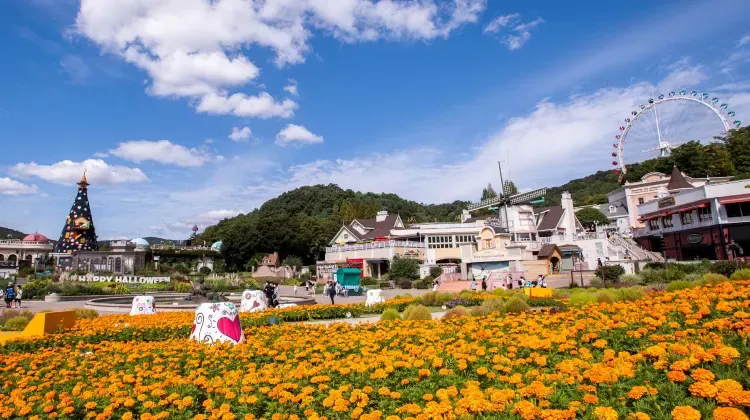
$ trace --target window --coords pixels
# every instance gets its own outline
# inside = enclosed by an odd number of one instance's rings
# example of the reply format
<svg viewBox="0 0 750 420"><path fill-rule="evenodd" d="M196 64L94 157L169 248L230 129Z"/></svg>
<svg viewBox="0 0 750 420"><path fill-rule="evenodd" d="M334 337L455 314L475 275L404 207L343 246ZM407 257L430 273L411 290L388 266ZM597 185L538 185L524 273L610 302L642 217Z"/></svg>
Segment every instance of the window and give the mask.
<svg viewBox="0 0 750 420"><path fill-rule="evenodd" d="M698 217L700 222L712 221L711 208L709 204L708 206L699 208L698 211Z"/></svg>
<svg viewBox="0 0 750 420"><path fill-rule="evenodd" d="M666 216L664 216L660 219L662 219L662 224L664 228L669 228L673 227L672 216L670 215Z"/></svg>
<svg viewBox="0 0 750 420"><path fill-rule="evenodd" d="M681 223L683 225L688 225L693 223L693 212L691 211L685 211L687 212L682 212L680 213Z"/></svg>
<svg viewBox="0 0 750 420"><path fill-rule="evenodd" d="M736 203L726 204L725 206L727 213L727 217L733 218L736 217L743 217L750 216L750 201L748 202Z"/></svg>
<svg viewBox="0 0 750 420"><path fill-rule="evenodd" d="M638 197L638 202L639 204L643 204L644 202L644 200L641 196L639 199Z"/></svg>
<svg viewBox="0 0 750 420"><path fill-rule="evenodd" d="M443 248L454 248L453 236L436 236L427 238L428 244L428 248L434 249Z"/></svg>
<svg viewBox="0 0 750 420"><path fill-rule="evenodd" d="M649 220L649 226L650 230L654 231L659 230L659 225L658 220L654 218Z"/></svg>
<svg viewBox="0 0 750 420"><path fill-rule="evenodd" d="M485 244L485 248L487 249L492 247L492 240L490 239L486 239L484 240Z"/></svg>
<svg viewBox="0 0 750 420"><path fill-rule="evenodd" d="M615 213L617 209L616 206L612 205L610 205L609 208L609 213Z"/></svg>

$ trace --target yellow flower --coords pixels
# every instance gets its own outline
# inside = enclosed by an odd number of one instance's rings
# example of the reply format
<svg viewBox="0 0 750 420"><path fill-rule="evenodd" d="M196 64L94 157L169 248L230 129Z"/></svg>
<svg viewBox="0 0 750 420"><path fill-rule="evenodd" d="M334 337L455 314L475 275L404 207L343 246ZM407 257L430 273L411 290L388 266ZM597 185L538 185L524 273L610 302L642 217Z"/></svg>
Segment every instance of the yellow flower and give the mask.
<svg viewBox="0 0 750 420"><path fill-rule="evenodd" d="M593 416L599 420L617 420L619 417L617 411L610 407L597 407L594 411Z"/></svg>
<svg viewBox="0 0 750 420"><path fill-rule="evenodd" d="M671 415L673 420L701 420L701 415L699 411L689 406L677 406L672 410Z"/></svg>
<svg viewBox="0 0 750 420"><path fill-rule="evenodd" d="M719 407L713 410L712 417L715 420L748 420L748 416L741 410L737 408L733 407Z"/></svg>

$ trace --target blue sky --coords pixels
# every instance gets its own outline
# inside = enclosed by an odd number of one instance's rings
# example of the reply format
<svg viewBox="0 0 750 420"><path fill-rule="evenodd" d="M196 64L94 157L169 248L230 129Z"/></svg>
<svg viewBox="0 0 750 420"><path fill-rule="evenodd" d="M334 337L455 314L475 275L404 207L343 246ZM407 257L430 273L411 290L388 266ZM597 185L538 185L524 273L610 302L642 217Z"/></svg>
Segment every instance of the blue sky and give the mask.
<svg viewBox="0 0 750 420"><path fill-rule="evenodd" d="M593 2L453 0L449 1L275 0L254 3L242 0L159 0L136 2L109 0L11 0L0 3L0 35L5 63L0 70L0 225L56 238L84 167L90 170L90 199L100 238L148 236L185 237L194 223L204 227L239 212L247 212L282 192L307 184L332 183L360 191L393 192L413 200L432 203L477 198L486 182L497 182L496 160L508 161L509 176L522 188L556 185L610 166L611 143L621 121L653 92L684 88L713 92L732 105L738 117L750 118L750 33L746 25L750 3L741 0L656 2L631 0L626 6Z"/></svg>

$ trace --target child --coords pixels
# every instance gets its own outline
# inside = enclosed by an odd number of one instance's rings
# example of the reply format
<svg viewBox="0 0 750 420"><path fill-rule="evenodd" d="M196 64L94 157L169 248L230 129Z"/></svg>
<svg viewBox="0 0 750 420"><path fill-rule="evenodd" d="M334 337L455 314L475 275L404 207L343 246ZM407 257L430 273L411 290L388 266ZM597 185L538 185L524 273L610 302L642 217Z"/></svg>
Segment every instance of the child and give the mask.
<svg viewBox="0 0 750 420"><path fill-rule="evenodd" d="M16 308L21 308L22 292L22 287L21 285L17 285L16 288L16 293L15 300Z"/></svg>
<svg viewBox="0 0 750 420"><path fill-rule="evenodd" d="M293 289L294 291L294 295L297 295L298 287L297 285L294 285Z"/></svg>

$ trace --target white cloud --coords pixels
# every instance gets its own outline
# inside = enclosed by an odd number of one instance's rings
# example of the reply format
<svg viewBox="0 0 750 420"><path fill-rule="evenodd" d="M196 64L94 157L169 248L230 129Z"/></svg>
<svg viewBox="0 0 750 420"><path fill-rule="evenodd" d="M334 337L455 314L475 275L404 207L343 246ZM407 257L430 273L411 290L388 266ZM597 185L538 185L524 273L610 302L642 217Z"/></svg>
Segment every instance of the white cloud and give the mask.
<svg viewBox="0 0 750 420"><path fill-rule="evenodd" d="M198 226L200 230L204 230L206 227L214 225L227 218L231 218L244 213L238 210L226 209L216 209L201 213L191 217L187 217L173 223L167 223L166 227L170 230L178 232L185 232L192 231L193 226Z"/></svg>
<svg viewBox="0 0 750 420"><path fill-rule="evenodd" d="M95 152L93 156L97 158L105 158L109 157L109 154L101 152Z"/></svg>
<svg viewBox="0 0 750 420"><path fill-rule="evenodd" d="M501 34L498 39L507 46L509 50L513 51L521 48L527 42L531 39L531 30L544 22L543 18L538 18L532 21L526 22L521 22L520 14L516 13L498 17L492 20L482 31L486 34Z"/></svg>
<svg viewBox="0 0 750 420"><path fill-rule="evenodd" d="M215 141L211 138L207 138L204 140L204 144L213 144Z"/></svg>
<svg viewBox="0 0 750 420"><path fill-rule="evenodd" d="M288 84L282 89L285 91L289 93L294 96L298 96L298 86L297 81L293 79L289 79Z"/></svg>
<svg viewBox="0 0 750 420"><path fill-rule="evenodd" d="M9 195L20 195L35 194L39 192L38 186L34 185L28 185L18 181L12 179L7 177L0 177L0 194Z"/></svg>
<svg viewBox="0 0 750 420"><path fill-rule="evenodd" d="M739 40L737 45L738 47L750 44L750 34L744 36Z"/></svg>
<svg viewBox="0 0 750 420"><path fill-rule="evenodd" d="M323 137L316 135L303 126L293 124L289 124L276 135L276 143L281 146L284 146L292 143L305 144L323 143Z"/></svg>
<svg viewBox="0 0 750 420"><path fill-rule="evenodd" d="M62 69L68 76L71 82L75 84L81 84L86 82L90 78L92 71L86 62L78 55L69 54L62 57L60 61L60 65Z"/></svg>
<svg viewBox="0 0 750 420"><path fill-rule="evenodd" d="M292 116L298 107L297 103L289 99L285 99L281 102L276 102L272 96L264 92L256 96L251 96L241 93L236 93L230 96L218 94L210 94L203 96L196 108L199 112L211 114L229 114L241 117L255 117L265 119L275 117L288 118Z"/></svg>
<svg viewBox="0 0 750 420"><path fill-rule="evenodd" d="M720 63L721 71L723 73L731 76L733 73L741 64L750 63L750 48L746 47L746 45L750 45L750 35L744 35L737 43L734 49L725 60Z"/></svg>
<svg viewBox="0 0 750 420"><path fill-rule="evenodd" d="M199 112L244 116L289 117L296 106L293 102L283 102L283 111L242 111L237 103L271 96L264 92L254 97L228 90L244 85L258 77L259 70L242 51L252 47L268 48L274 52L276 66L302 63L310 49L308 42L316 29L345 42L363 42L381 39L396 40L428 40L446 36L462 25L475 22L486 7L486 0L455 0L439 5L432 0L416 2L405 0L339 0L278 0L256 1L226 0L208 1L200 0L127 2L116 0L81 0L74 30L99 45L104 51L118 55L147 73L151 81L148 90L152 95L185 97L198 106Z"/></svg>
<svg viewBox="0 0 750 420"><path fill-rule="evenodd" d="M153 161L165 164L171 164L183 167L190 167L201 166L211 160L211 156L205 151L194 148L189 149L181 145L174 144L167 140L152 141L140 140L123 142L119 144L117 148L109 150L110 154L124 159L138 163L145 161Z"/></svg>
<svg viewBox="0 0 750 420"><path fill-rule="evenodd" d="M88 159L82 162L76 162L65 160L49 165L40 165L34 162L28 163L19 163L10 168L11 173L20 177L36 177L51 183L67 185L73 185L79 181L85 170L87 170L87 180L93 184L106 185L144 182L148 180L145 174L138 168L131 168L122 166L110 165L99 159Z"/></svg>
<svg viewBox="0 0 750 420"><path fill-rule="evenodd" d="M710 77L706 74L702 65L692 65L690 57L684 57L667 67L668 74L659 84L659 88L664 92L678 90L682 88L688 88L699 85Z"/></svg>
<svg viewBox="0 0 750 420"><path fill-rule="evenodd" d="M247 141L251 137L252 133L249 127L246 126L241 128L241 129L237 127L233 127L231 134L227 137L231 140L238 142Z"/></svg>

